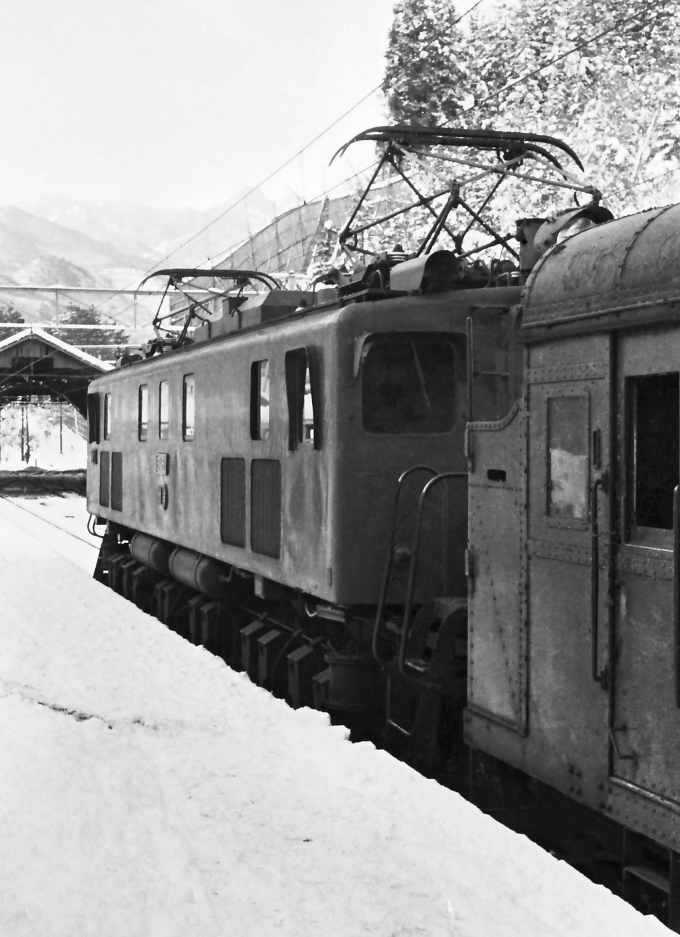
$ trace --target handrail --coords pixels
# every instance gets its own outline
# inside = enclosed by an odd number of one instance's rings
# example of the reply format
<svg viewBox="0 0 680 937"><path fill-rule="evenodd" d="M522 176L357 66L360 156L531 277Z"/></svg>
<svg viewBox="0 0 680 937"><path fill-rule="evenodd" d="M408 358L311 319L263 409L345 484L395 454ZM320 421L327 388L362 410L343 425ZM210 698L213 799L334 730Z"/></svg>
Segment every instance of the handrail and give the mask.
<svg viewBox="0 0 680 937"><path fill-rule="evenodd" d="M673 552L674 556L673 577L673 607L674 629L674 661L675 695L676 706L680 708L680 485L674 487L673 498Z"/></svg>
<svg viewBox="0 0 680 937"><path fill-rule="evenodd" d="M405 659L407 639L414 594L416 573L417 569L424 504L429 493L435 485L444 480L451 478L468 478L468 472L445 472L437 475L426 483L420 495L416 516L411 552L411 563L406 595L398 660L398 668L401 676L409 680L412 676L405 671Z"/></svg>
<svg viewBox="0 0 680 937"><path fill-rule="evenodd" d="M591 530L591 672L593 680L598 683L602 684L602 676L598 669L599 665L599 555L598 493L598 489L605 487L605 476L598 476L591 485L590 498Z"/></svg>
<svg viewBox="0 0 680 937"><path fill-rule="evenodd" d="M437 471L428 466L422 465L416 465L404 471L398 479L394 506L393 521L389 544L377 608L372 640L372 652L374 658L380 667L385 667L388 662L380 654L378 648L379 631L386 602L387 593L389 586L389 581L393 560L394 543L395 539L403 484L407 477L417 471L427 471L436 477Z"/></svg>

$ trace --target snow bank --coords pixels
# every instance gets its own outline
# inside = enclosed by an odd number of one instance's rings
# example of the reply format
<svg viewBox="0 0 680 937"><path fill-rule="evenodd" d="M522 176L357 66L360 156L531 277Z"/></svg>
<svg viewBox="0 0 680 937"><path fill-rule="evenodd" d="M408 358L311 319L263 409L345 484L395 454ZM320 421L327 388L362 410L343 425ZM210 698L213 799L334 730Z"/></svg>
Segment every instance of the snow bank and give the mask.
<svg viewBox="0 0 680 937"><path fill-rule="evenodd" d="M367 744L350 745L342 728L331 728L325 715L308 710L293 711L201 649L193 647L98 584L15 521L17 508L0 502L0 747L3 767L0 776L0 934L15 937L266 937L270 935L348 937L361 934L440 937L560 937L660 935L668 931L451 793Z"/></svg>

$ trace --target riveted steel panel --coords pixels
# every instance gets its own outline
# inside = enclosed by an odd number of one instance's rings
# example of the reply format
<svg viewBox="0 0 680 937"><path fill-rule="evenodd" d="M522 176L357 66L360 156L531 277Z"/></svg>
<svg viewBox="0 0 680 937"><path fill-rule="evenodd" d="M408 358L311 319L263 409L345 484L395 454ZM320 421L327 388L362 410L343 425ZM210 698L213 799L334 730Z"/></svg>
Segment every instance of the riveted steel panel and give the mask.
<svg viewBox="0 0 680 937"><path fill-rule="evenodd" d="M557 334L575 334L595 328L619 329L638 323L647 325L651 321L679 321L680 312L677 308L680 293L680 205L630 215L590 229L559 243L543 257L534 268L525 287L522 330L525 340L532 341L547 337L548 329Z"/></svg>
<svg viewBox="0 0 680 937"><path fill-rule="evenodd" d="M527 546L529 556L555 560L556 561L586 565L590 565L591 554L589 549L575 545L543 540L529 540Z"/></svg>
<svg viewBox="0 0 680 937"><path fill-rule="evenodd" d="M526 372L527 383L545 383L606 378L608 374L608 361L590 361L580 363L528 368Z"/></svg>
<svg viewBox="0 0 680 937"><path fill-rule="evenodd" d="M527 662L525 524L526 508L526 447L525 414L521 406L515 406L505 419L496 423L474 423L469 426L470 442L474 456L473 469L469 478L469 534L473 579L473 588L469 598L468 702L471 709L521 733L526 732L527 694Z"/></svg>
<svg viewBox="0 0 680 937"><path fill-rule="evenodd" d="M676 851L680 851L680 805L675 801L639 786L616 778L611 778L607 786L606 814L627 828L642 834Z"/></svg>

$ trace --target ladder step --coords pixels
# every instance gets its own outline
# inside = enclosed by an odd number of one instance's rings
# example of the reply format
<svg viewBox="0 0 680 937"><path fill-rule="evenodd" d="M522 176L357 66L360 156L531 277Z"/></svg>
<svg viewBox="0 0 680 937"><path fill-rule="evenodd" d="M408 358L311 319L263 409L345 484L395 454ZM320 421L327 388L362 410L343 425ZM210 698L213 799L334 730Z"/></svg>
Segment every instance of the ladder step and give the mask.
<svg viewBox="0 0 680 937"><path fill-rule="evenodd" d="M646 867L640 866L629 866L624 868L623 873L624 877L630 875L641 880L654 887L668 894L671 892L670 879Z"/></svg>

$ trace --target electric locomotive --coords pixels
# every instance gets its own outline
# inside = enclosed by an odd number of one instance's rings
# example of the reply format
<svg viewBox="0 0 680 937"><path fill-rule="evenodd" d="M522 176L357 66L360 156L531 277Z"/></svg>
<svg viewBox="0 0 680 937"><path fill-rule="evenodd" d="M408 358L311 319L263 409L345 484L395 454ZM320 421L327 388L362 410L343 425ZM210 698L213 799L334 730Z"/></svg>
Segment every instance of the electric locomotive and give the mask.
<svg viewBox="0 0 680 937"><path fill-rule="evenodd" d="M305 293L281 290L273 278L246 271L165 270L174 284L227 281L221 318L188 330L207 310L195 302L180 334L173 334L161 318L156 321L157 337L144 354L90 385L88 510L107 527L96 575L170 625L214 648L295 705L312 704L343 716L384 720L390 729L408 736L408 760L424 768L439 759L439 722L445 699L460 714L465 697L467 496L466 426L471 417L491 422L503 418L521 390L521 362L515 328L524 271L508 260L487 264L479 258L489 241L519 259L519 252L479 214L464 198L464 179L417 200L433 216L417 252L374 253L370 263L327 276L336 286ZM578 158L562 142L539 135L377 127L362 136L384 147L379 164L404 174L404 153L421 162L424 146L436 153L456 152L455 161L498 185L510 175L522 178L527 159L563 186L587 192L593 201L567 218L601 215L597 191L574 181L557 157ZM360 213L366 192L339 238L345 253L371 254ZM450 222L455 210L465 210L478 236L467 251ZM497 154L480 174L479 152ZM523 257L529 259L534 246L522 235ZM417 498L429 478L428 497L420 505ZM446 236L454 249L433 249Z"/></svg>
<svg viewBox="0 0 680 937"><path fill-rule="evenodd" d="M409 183L432 220L415 255L374 252L368 264L328 275L335 286L302 292L284 291L271 278L245 271L167 270L173 283L227 280L223 317L173 336L162 330L145 355L91 384L88 509L106 528L96 576L177 630L212 649L296 706L314 705L355 726L379 725L384 744L430 772L463 738L471 750L486 753L620 824L625 831L624 889L646 888L661 894L669 924L679 930L680 752L680 364L680 207L656 210L614 221L595 190L565 170L557 155L579 161L560 141L526 134L382 127L360 135L383 146L379 167L404 175L404 159L433 157L495 178L536 179L587 194L590 201L552 217L520 220L515 241L497 231L480 208L472 208L460 177L428 196ZM363 195L339 239L345 253L368 254ZM491 244L514 254L514 262L474 258ZM474 225L483 235L467 251L462 239ZM462 234L451 225L457 211L469 219ZM433 249L446 234L452 249Z"/></svg>

